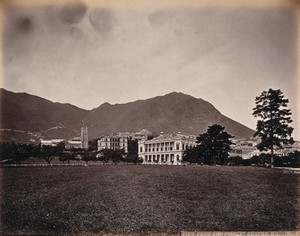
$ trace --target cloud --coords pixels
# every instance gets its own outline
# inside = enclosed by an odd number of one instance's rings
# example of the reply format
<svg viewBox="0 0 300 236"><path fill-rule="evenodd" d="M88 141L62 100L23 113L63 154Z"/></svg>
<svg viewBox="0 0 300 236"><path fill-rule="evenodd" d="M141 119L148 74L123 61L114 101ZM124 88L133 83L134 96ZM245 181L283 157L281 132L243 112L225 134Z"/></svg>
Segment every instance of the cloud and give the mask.
<svg viewBox="0 0 300 236"><path fill-rule="evenodd" d="M59 16L63 22L69 23L70 24L74 24L78 23L82 20L85 15L87 11L87 7L84 3L80 1L77 1L71 4L64 5L60 11L59 12Z"/></svg>
<svg viewBox="0 0 300 236"><path fill-rule="evenodd" d="M103 37L107 37L112 34L113 27L115 24L113 16L111 11L107 9L103 8L99 8L101 9L95 9L90 12L89 16L89 20L91 24L97 32L98 31Z"/></svg>

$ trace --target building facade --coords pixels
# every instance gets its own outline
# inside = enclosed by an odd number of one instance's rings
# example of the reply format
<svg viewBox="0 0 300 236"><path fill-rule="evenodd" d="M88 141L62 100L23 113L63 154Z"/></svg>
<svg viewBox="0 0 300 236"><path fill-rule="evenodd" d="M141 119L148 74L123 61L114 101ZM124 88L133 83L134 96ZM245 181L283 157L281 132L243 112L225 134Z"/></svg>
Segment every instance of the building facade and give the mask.
<svg viewBox="0 0 300 236"><path fill-rule="evenodd" d="M66 141L63 139L51 139L49 140L41 140L41 144L42 148L44 146L56 146L60 143Z"/></svg>
<svg viewBox="0 0 300 236"><path fill-rule="evenodd" d="M231 146L231 151L229 152L229 156L233 157L234 156L238 156L243 158L244 159L248 159L255 155L259 155L260 153L256 146L259 142L260 140L261 139L252 137L250 138L246 138L234 139L231 141L235 144Z"/></svg>
<svg viewBox="0 0 300 236"><path fill-rule="evenodd" d="M183 154L186 149L191 148L195 146L196 136L192 135L184 135L179 133L177 134L165 134L167 135L162 134L150 140L140 140L138 143L138 153L139 157L143 159L143 164L155 164L176 165L180 165L182 162Z"/></svg>
<svg viewBox="0 0 300 236"><path fill-rule="evenodd" d="M300 142L298 141L296 141L292 144L283 145L283 147L281 148L275 148L274 150L274 154L278 156L284 156L288 155L288 154L296 151L300 151Z"/></svg>
<svg viewBox="0 0 300 236"><path fill-rule="evenodd" d="M67 141L66 144L66 149L81 149L83 145L82 146L82 141L80 137L75 137L72 139Z"/></svg>
<svg viewBox="0 0 300 236"><path fill-rule="evenodd" d="M119 150L124 149L124 152L127 153L128 151L128 142L129 136L122 134L110 134L112 135L105 136L101 138L97 141L97 145L98 151L105 149Z"/></svg>

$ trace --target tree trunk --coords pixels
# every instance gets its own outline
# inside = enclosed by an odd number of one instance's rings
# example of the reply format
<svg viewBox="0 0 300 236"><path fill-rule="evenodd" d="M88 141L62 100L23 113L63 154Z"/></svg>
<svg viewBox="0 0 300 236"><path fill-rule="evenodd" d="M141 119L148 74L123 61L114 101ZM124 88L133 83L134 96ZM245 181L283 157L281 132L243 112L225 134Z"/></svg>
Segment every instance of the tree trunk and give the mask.
<svg viewBox="0 0 300 236"><path fill-rule="evenodd" d="M271 149L271 162L270 165L271 163L271 168L274 168L274 148L272 144Z"/></svg>

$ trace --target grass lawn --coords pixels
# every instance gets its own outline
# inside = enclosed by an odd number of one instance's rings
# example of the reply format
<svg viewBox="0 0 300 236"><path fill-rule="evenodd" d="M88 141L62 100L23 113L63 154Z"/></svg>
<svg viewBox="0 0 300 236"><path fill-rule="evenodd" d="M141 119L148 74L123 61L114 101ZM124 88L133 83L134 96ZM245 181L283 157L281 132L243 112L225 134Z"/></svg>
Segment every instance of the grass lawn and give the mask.
<svg viewBox="0 0 300 236"><path fill-rule="evenodd" d="M286 174L279 170L249 167L173 166L118 165L109 165L105 166L71 167L49 167L5 168L1 169L2 181L2 190L1 194L2 206L1 212L2 234L70 234L87 232L92 233L178 233L182 231L234 231L299 230L298 203L299 191L298 186L300 175L292 174Z"/></svg>

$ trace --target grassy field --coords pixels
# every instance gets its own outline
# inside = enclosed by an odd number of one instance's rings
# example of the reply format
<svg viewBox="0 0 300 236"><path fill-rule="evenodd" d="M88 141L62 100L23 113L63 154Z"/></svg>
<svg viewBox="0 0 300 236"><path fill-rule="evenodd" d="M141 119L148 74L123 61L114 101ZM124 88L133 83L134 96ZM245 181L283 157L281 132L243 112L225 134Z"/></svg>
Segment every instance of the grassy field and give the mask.
<svg viewBox="0 0 300 236"><path fill-rule="evenodd" d="M1 195L2 203L1 215L2 233L29 234L70 234L87 232L92 233L151 233L155 232L176 233L183 231L223 231L298 230L298 186L300 175L282 173L282 171L262 168L246 167L173 166L109 165L109 166L29 168L7 168L1 169L2 181L2 191Z"/></svg>

